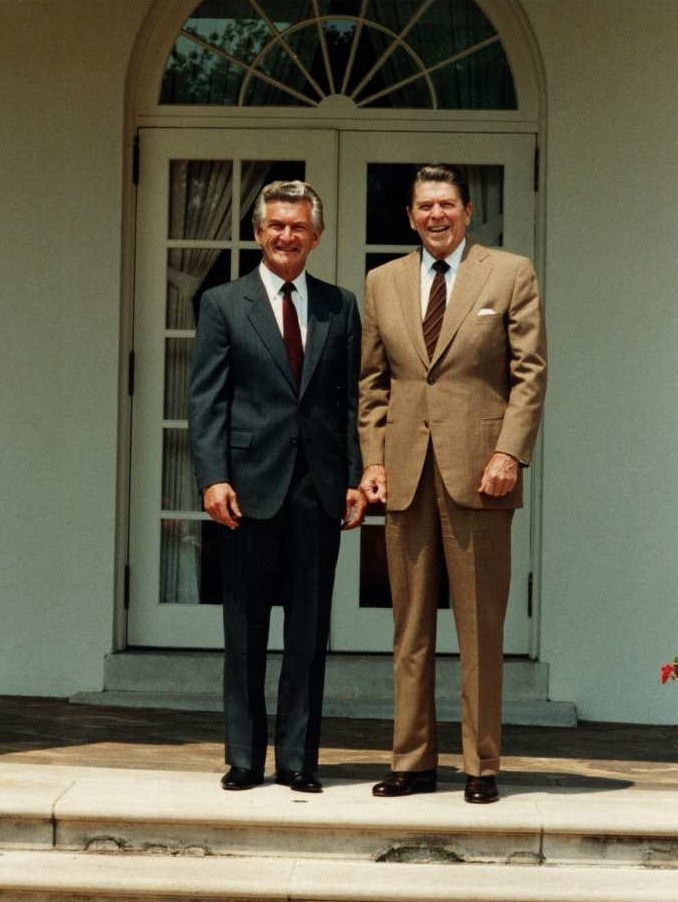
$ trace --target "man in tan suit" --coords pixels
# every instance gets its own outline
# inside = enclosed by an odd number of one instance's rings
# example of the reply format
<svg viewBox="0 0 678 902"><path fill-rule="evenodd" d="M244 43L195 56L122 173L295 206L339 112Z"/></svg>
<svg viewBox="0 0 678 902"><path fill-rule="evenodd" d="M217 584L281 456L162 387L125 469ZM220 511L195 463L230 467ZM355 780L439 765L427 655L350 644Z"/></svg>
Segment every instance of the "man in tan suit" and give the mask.
<svg viewBox="0 0 678 902"><path fill-rule="evenodd" d="M545 390L545 338L537 280L529 259L478 245L465 236L472 212L465 175L456 167L438 164L424 167L415 175L408 211L410 224L424 248L369 272L366 284L359 424L364 470L361 486L370 501L386 502L386 538L394 617L395 726L392 771L372 789L375 796L388 797L436 791L437 755L434 691L436 616L443 562L447 570L460 649L465 801L483 803L496 801L500 750L504 622L510 579L510 528L514 509L522 505L522 468L529 464L539 425Z"/></svg>

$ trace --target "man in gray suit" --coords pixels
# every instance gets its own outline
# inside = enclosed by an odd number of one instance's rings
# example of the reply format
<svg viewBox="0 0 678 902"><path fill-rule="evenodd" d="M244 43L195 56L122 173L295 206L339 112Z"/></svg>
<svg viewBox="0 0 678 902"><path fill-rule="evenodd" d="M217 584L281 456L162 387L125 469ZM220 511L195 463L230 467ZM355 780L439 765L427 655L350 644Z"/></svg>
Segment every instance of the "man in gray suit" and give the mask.
<svg viewBox="0 0 678 902"><path fill-rule="evenodd" d="M323 689L332 591L341 530L360 526L366 501L360 489L361 463L356 427L360 323L354 294L306 274L306 258L319 242L323 229L322 202L306 182L275 182L264 188L256 202L253 217L255 237L264 255L259 267L244 277L206 292L201 299L189 399L189 431L196 475L206 512L219 524L225 640L224 699L227 773L220 780L225 790L244 790L262 783L268 739L264 684L271 605L280 602L284 609L284 650L278 692L275 744L276 782L303 792L321 792L317 771Z"/></svg>

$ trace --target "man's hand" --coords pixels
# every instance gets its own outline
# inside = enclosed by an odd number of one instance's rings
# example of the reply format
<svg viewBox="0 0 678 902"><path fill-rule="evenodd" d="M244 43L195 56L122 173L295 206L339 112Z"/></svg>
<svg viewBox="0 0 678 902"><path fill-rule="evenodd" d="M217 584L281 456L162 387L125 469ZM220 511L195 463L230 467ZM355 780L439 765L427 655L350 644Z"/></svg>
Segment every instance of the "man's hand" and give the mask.
<svg viewBox="0 0 678 902"><path fill-rule="evenodd" d="M386 474L385 469L383 465L370 465L365 470L361 479L360 488L365 494L368 504L377 502L386 503L387 497Z"/></svg>
<svg viewBox="0 0 678 902"><path fill-rule="evenodd" d="M348 489L346 495L346 501L344 515L342 521L342 530L347 530L355 528L361 525L364 515L367 502L363 490L359 489Z"/></svg>
<svg viewBox="0 0 678 902"><path fill-rule="evenodd" d="M205 510L213 520L233 530L239 526L239 521L242 515L238 503L236 492L229 483L215 483L203 491L203 502Z"/></svg>
<svg viewBox="0 0 678 902"><path fill-rule="evenodd" d="M478 491L493 497L501 497L512 491L518 481L519 464L516 458L504 452L495 452L485 468Z"/></svg>

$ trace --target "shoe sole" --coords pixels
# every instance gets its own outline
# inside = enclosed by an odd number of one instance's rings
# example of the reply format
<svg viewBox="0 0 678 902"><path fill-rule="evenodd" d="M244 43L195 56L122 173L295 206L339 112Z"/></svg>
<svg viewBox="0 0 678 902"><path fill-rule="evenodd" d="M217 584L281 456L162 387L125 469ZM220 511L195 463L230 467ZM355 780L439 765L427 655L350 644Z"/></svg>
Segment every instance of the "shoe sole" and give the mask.
<svg viewBox="0 0 678 902"><path fill-rule="evenodd" d="M426 786L426 787L411 789L405 792L389 793L381 793L372 791L372 796L379 798L399 798L411 795L418 794L433 793L437 791L437 786Z"/></svg>
<svg viewBox="0 0 678 902"><path fill-rule="evenodd" d="M263 780L261 783L248 784L242 785L222 785L222 789L225 791L243 791L254 788L263 784Z"/></svg>
<svg viewBox="0 0 678 902"><path fill-rule="evenodd" d="M495 798L482 799L466 798L464 799L466 803L475 804L490 804L499 801L499 796L493 797Z"/></svg>

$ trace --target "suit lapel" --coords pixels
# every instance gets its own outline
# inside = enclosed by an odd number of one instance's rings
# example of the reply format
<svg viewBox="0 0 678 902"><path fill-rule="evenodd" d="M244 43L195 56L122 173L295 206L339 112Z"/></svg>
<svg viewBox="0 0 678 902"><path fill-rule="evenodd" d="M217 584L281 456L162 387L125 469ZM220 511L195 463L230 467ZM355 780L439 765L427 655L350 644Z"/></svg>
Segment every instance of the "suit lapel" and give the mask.
<svg viewBox="0 0 678 902"><path fill-rule="evenodd" d="M257 269L242 279L242 290L245 301L245 313L250 322L281 372L296 392L296 384L291 369L283 340L264 286Z"/></svg>
<svg viewBox="0 0 678 902"><path fill-rule="evenodd" d="M420 296L421 292L421 250L409 254L402 259L402 272L397 273L397 282L394 286L394 294L399 300L402 315L408 332L416 350L424 365L428 368L429 361L423 334Z"/></svg>
<svg viewBox="0 0 678 902"><path fill-rule="evenodd" d="M487 252L482 246L474 244L471 240L467 239L467 243L455 281L453 291L447 306L435 352L430 365L434 366L452 341L462 322L475 303L484 283L489 276L490 268L487 262Z"/></svg>
<svg viewBox="0 0 678 902"><path fill-rule="evenodd" d="M308 307L308 325L300 389L299 394L303 395L310 382L321 356L329 330L332 317L329 305L323 302L324 289L322 283L307 273Z"/></svg>

